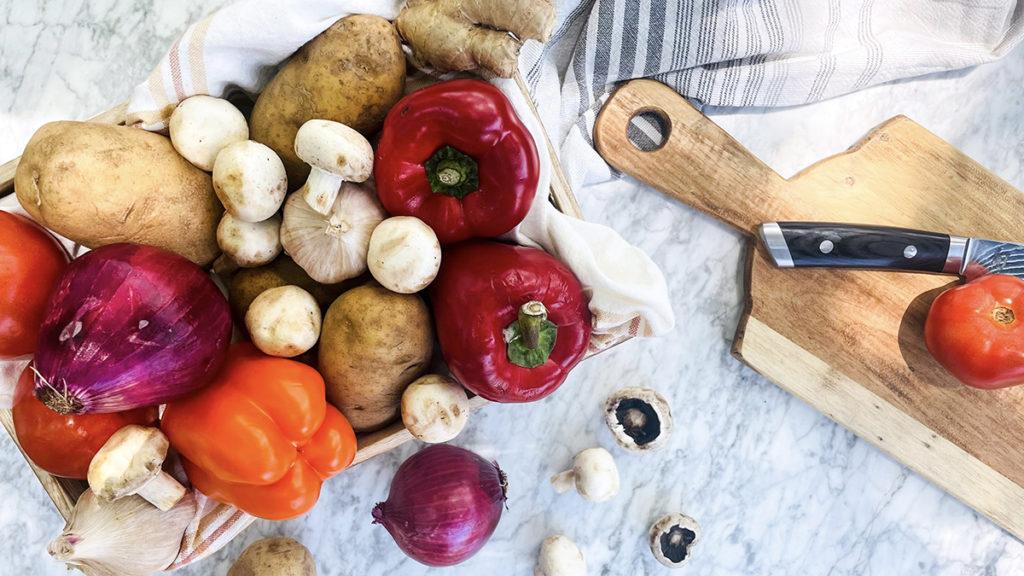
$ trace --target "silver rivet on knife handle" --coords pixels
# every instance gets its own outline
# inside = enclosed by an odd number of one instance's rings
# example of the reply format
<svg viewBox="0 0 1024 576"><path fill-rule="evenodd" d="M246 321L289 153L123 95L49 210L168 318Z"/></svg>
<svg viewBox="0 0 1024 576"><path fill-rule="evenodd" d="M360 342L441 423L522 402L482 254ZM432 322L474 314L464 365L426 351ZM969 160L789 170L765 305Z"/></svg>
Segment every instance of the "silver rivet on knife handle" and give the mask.
<svg viewBox="0 0 1024 576"><path fill-rule="evenodd" d="M773 262L777 267L784 268L793 268L794 264L793 260L780 226L776 223L765 223L760 226L760 234L764 243Z"/></svg>
<svg viewBox="0 0 1024 576"><path fill-rule="evenodd" d="M967 260L967 256L969 241L967 237L950 236L950 244L943 270L943 273L957 275L962 275L964 264Z"/></svg>

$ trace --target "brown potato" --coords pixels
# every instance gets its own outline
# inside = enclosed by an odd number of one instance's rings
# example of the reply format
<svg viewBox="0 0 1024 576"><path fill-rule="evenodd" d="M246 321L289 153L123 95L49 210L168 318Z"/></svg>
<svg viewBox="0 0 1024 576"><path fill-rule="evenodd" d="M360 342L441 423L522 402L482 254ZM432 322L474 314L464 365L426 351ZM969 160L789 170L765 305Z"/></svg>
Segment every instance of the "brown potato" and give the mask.
<svg viewBox="0 0 1024 576"><path fill-rule="evenodd" d="M402 395L407 385L427 370L433 351L433 331L431 319L426 306L419 296L393 293L374 283L369 283L344 293L330 307L323 321L319 352L319 368L325 380L328 400L346 416L356 431L365 432L378 429L398 418Z"/></svg>
<svg viewBox="0 0 1024 576"><path fill-rule="evenodd" d="M166 137L134 128L79 122L53 122L43 126L35 133L27 146L16 171L15 188L19 202L32 217L60 235L91 248L122 242L130 242L155 246L177 253L200 265L208 265L220 252L216 240L216 231L223 209L214 193L210 175L193 166L178 154Z"/></svg>
<svg viewBox="0 0 1024 576"><path fill-rule="evenodd" d="M291 538L279 537L261 539L248 546L228 571L227 576L316 576L317 572L315 560L309 550L299 542Z"/></svg>
<svg viewBox="0 0 1024 576"><path fill-rule="evenodd" d="M309 173L309 166L300 160L293 149L298 128L311 119L332 120L349 126L369 137L379 129L388 111L402 95L406 73L405 59L397 32L390 22L380 17L368 15L353 15L340 20L300 49L281 69L264 90L257 101L251 117L251 139L271 147L281 158L287 170L290 190L294 190L303 184Z"/></svg>
<svg viewBox="0 0 1024 576"><path fill-rule="evenodd" d="M324 311L342 293L347 289L358 285L365 281L361 278L336 284L327 285L318 283L311 278L289 257L282 255L269 264L261 267L241 269L235 273L227 284L229 302L233 313L238 322L243 322L247 311L254 299L268 289L291 285L298 286L311 294Z"/></svg>

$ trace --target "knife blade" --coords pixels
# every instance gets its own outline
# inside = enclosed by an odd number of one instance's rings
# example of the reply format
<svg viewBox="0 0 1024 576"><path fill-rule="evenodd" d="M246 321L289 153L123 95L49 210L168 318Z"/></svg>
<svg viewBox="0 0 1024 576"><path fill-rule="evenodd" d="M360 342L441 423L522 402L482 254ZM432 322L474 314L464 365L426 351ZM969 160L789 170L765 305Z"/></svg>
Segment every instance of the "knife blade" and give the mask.
<svg viewBox="0 0 1024 576"><path fill-rule="evenodd" d="M774 264L783 268L816 267L870 269L957 275L969 281L987 274L1008 274L1024 279L1024 244L965 237L934 232L879 226L810 222L770 222L760 226L760 235Z"/></svg>

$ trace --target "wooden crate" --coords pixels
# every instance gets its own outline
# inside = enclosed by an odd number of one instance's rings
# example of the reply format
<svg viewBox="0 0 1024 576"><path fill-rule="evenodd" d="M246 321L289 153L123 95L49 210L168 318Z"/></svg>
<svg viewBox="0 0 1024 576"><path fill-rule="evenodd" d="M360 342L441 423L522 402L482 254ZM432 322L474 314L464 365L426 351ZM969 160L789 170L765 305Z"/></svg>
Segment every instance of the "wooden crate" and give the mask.
<svg viewBox="0 0 1024 576"><path fill-rule="evenodd" d="M72 480L53 476L37 467L26 456L26 462L30 466L65 521L69 517L77 499L87 486L84 481ZM353 466L394 449L413 439L400 421L381 430L358 436L359 447ZM561 212L578 218L582 217L578 203L570 188L551 142L545 137L546 145L552 164L550 200ZM12 194L15 172L19 159L16 158L0 166L0 198ZM123 124L128 104L121 104L89 120L107 124ZM10 410L0 410L0 422L17 444ZM522 78L517 75L516 82L526 98L534 115L539 116ZM471 399L471 409L478 410L489 402L479 397Z"/></svg>

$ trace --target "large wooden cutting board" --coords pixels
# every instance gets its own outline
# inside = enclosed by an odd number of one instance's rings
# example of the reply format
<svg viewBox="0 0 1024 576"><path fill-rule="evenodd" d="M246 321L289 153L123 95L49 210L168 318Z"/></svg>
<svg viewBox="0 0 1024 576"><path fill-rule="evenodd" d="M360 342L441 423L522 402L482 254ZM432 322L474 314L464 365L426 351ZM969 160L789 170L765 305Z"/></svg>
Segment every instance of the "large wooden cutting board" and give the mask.
<svg viewBox="0 0 1024 576"><path fill-rule="evenodd" d="M923 322L932 299L957 279L942 276L856 271L774 269L759 243L751 252L747 307L734 344L734 354L756 370L1024 540L1024 387L994 392L977 391L960 385L929 356L922 339ZM904 116L883 123L846 152L817 163L788 180L779 176L669 88L654 81L636 80L616 90L597 119L595 138L598 150L611 165L751 235L765 221L810 220L889 225L1024 242L1024 195L942 140ZM628 141L627 126L632 117L648 110L666 119L670 131L661 149L644 152Z"/></svg>

